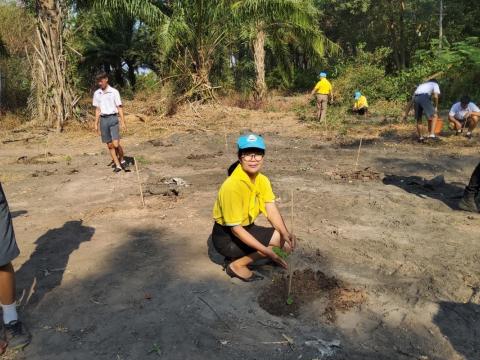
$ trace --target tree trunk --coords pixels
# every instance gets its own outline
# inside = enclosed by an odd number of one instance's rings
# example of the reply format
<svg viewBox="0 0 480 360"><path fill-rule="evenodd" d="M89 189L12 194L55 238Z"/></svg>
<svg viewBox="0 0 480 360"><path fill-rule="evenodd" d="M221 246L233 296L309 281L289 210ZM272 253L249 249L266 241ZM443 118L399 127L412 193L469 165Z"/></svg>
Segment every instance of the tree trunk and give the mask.
<svg viewBox="0 0 480 360"><path fill-rule="evenodd" d="M63 15L64 7L60 0L37 0L37 18L35 52L33 57L32 72L32 93L34 105L33 113L37 116L39 121L47 124L52 127L55 126L58 132L62 131L64 124L73 114L74 107L77 100L74 99L73 92L66 78L67 67L63 45L63 40L64 20Z"/></svg>
<svg viewBox="0 0 480 360"><path fill-rule="evenodd" d="M256 76L256 80L255 87L254 91L255 101L259 102L263 100L265 96L267 91L267 87L265 79L265 39L266 35L264 29L257 30L257 35L254 41L253 47L254 53L254 57Z"/></svg>

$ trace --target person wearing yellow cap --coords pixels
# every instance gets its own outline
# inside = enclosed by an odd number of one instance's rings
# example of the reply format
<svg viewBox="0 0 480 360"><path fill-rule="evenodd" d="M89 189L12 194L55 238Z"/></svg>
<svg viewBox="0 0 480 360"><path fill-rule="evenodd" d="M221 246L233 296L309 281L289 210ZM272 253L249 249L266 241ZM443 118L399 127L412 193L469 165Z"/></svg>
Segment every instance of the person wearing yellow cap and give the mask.
<svg viewBox="0 0 480 360"><path fill-rule="evenodd" d="M289 232L275 203L275 197L269 179L260 172L263 166L266 146L262 137L255 134L241 135L237 141L238 161L231 165L228 171L228 177L221 186L217 196L213 211L214 224L212 232L212 242L216 250L225 257L225 271L229 276L238 278L246 282L250 282L263 279L260 275L254 273L248 268L252 263L263 258L269 258L283 267L287 267L285 260L272 249L277 246L287 252L293 251L296 243L296 237ZM256 225L255 221L260 214L265 215L272 227L264 227Z"/></svg>
<svg viewBox="0 0 480 360"><path fill-rule="evenodd" d="M354 95L355 102L354 103L353 109L352 109L355 114L367 116L368 110L368 103L367 99L360 91L356 91Z"/></svg>
<svg viewBox="0 0 480 360"><path fill-rule="evenodd" d="M326 72L320 72L320 79L315 86L311 93L312 97L315 94L317 103L317 120L324 121L326 118L328 102L333 102L332 86L330 82L328 81Z"/></svg>

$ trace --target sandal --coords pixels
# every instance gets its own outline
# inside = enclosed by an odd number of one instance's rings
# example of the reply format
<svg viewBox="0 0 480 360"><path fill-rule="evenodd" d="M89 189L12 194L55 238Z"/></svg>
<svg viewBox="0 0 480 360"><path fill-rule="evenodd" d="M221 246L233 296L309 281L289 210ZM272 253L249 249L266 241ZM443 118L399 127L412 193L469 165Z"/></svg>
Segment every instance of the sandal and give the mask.
<svg viewBox="0 0 480 360"><path fill-rule="evenodd" d="M231 268L230 265L227 265L225 269L226 274L228 275L232 278L237 278L243 281L244 282L252 282L262 280L264 279L264 277L255 273L253 273L253 275L248 278L244 278L235 273Z"/></svg>

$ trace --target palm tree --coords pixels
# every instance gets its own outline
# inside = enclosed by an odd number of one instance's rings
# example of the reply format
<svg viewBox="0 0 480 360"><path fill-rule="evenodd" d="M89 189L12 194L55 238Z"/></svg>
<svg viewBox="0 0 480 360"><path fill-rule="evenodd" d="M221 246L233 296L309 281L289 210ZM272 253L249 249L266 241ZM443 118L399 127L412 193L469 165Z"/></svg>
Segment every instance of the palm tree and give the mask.
<svg viewBox="0 0 480 360"><path fill-rule="evenodd" d="M241 36L249 41L253 50L256 76L254 92L256 101L262 101L267 91L267 87L265 79L265 70L266 40L269 35L277 35L273 41L296 42L305 47L310 48L319 56L323 56L326 51L338 51L338 46L328 40L320 30L317 22L320 15L317 8L312 0L238 0L233 3L232 8L241 29ZM281 33L285 37L278 37Z"/></svg>
<svg viewBox="0 0 480 360"><path fill-rule="evenodd" d="M159 46L165 66L176 72L186 80L183 87L186 92L185 97L195 97L203 99L214 96L210 80L210 73L215 62L215 57L219 52L219 48L225 44L230 30L231 17L230 8L226 0L193 0L188 2L182 1L171 1L171 16L164 24L159 34L160 41Z"/></svg>

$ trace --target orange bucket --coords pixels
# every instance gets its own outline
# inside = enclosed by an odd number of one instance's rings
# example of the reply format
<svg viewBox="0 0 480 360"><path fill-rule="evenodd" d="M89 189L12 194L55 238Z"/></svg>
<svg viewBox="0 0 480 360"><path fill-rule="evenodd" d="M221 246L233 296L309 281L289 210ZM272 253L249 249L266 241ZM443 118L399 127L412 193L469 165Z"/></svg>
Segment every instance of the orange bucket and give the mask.
<svg viewBox="0 0 480 360"><path fill-rule="evenodd" d="M437 115L437 119L434 133L436 134L434 135L439 135L441 132L443 128L443 120L439 117ZM431 128L431 120L428 120L428 125L429 131Z"/></svg>

